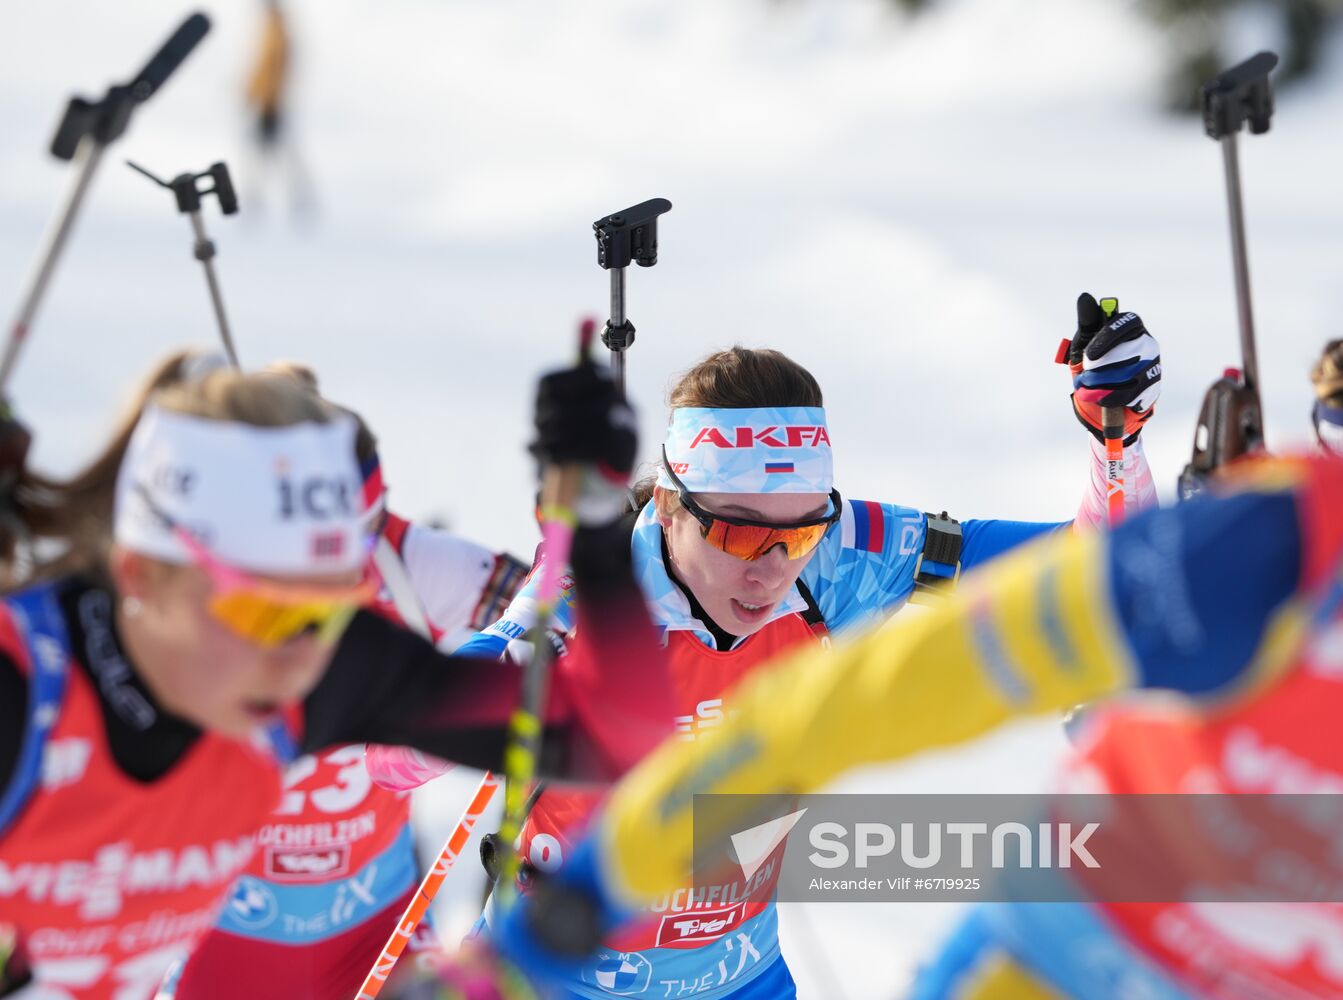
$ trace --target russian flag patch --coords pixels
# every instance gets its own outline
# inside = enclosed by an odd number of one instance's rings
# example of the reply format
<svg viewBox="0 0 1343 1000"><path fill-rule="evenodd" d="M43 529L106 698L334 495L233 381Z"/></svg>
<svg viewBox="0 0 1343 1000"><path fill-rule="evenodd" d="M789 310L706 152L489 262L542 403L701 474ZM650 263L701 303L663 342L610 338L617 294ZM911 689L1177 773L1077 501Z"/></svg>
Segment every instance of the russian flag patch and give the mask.
<svg viewBox="0 0 1343 1000"><path fill-rule="evenodd" d="M768 462L764 464L766 474L781 473L793 473L795 469L793 462Z"/></svg>
<svg viewBox="0 0 1343 1000"><path fill-rule="evenodd" d="M848 501L853 517L853 547L867 552L880 553L884 548L885 525L885 515L880 504L872 501Z"/></svg>

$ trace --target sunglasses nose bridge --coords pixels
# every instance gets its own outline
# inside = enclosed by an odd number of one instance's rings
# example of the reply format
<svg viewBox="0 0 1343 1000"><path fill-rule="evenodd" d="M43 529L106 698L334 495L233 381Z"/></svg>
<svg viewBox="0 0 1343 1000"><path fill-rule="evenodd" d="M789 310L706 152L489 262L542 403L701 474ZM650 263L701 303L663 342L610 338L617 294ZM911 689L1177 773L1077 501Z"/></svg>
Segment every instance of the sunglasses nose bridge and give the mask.
<svg viewBox="0 0 1343 1000"><path fill-rule="evenodd" d="M756 558L747 562L746 576L754 582L774 584L789 572L790 558L785 543L777 542Z"/></svg>

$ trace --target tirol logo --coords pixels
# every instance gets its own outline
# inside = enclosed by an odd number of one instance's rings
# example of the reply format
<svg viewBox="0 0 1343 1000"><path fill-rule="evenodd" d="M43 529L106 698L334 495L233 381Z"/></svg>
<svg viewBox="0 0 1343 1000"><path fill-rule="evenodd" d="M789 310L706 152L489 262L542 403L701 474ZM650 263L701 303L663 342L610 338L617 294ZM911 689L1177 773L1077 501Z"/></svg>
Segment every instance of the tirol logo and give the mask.
<svg viewBox="0 0 1343 1000"><path fill-rule="evenodd" d="M744 916L744 902L730 907L664 915L657 933L656 946L661 947L703 943L718 939L740 925Z"/></svg>
<svg viewBox="0 0 1343 1000"><path fill-rule="evenodd" d="M323 848L289 848L267 847L264 867L268 877L280 882L307 881L325 881L329 876L347 874L349 866L349 845L337 845Z"/></svg>
<svg viewBox="0 0 1343 1000"><path fill-rule="evenodd" d="M731 429L732 435L731 439L718 427L704 427L699 430L689 445L691 450L704 443L721 448L751 448L757 445L775 448L792 448L828 446L831 444L826 426L804 425L774 425L761 428L742 426Z"/></svg>

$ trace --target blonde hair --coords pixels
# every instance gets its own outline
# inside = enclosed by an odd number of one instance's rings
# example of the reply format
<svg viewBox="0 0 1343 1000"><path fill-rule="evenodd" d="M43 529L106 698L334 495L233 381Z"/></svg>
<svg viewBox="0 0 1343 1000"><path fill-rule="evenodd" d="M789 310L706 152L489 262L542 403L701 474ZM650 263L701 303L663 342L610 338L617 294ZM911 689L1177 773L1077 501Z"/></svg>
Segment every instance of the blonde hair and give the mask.
<svg viewBox="0 0 1343 1000"><path fill-rule="evenodd" d="M0 531L0 552L8 577L5 586L23 585L33 580L72 573L102 574L110 544L116 481L120 466L140 414L151 401L166 409L203 418L270 427L288 426L306 421L329 422L337 411L291 375L274 372L245 373L217 366L196 378L196 372L204 368L196 351L178 351L157 365L138 388L107 445L89 464L66 480L24 470L13 487ZM17 554L22 541L28 566L24 571L17 571Z"/></svg>
<svg viewBox="0 0 1343 1000"><path fill-rule="evenodd" d="M355 449L357 458L362 468L372 461L378 460L377 439L359 412L332 402L335 407L355 421L356 429ZM310 366L294 360L278 360L267 365L262 371L279 374L293 378L311 391L320 395L320 386L315 370Z"/></svg>

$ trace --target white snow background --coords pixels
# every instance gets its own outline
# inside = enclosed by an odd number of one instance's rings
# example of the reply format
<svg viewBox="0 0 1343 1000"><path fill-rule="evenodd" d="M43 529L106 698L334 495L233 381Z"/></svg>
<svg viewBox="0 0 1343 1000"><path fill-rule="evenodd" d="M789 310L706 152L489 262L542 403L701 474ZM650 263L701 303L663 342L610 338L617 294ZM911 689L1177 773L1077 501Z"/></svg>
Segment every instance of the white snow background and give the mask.
<svg viewBox="0 0 1343 1000"><path fill-rule="evenodd" d="M181 343L211 344L216 333L187 225L164 193L120 164L128 156L166 176L228 160L244 204L236 219L204 212L244 364L291 356L315 364L329 395L362 411L379 434L394 507L411 516L443 515L462 534L527 555L533 546L533 467L523 451L535 375L571 357L575 319L606 310L608 281L596 266L591 220L652 196L669 197L657 268L630 270L627 308L640 333L629 357L631 398L641 407L644 456L655 455L668 380L709 351L733 343L780 348L811 368L825 388L842 492L967 516L1067 519L1086 480L1087 444L1068 409L1066 373L1050 362L1081 290L1113 295L1140 312L1163 344L1164 395L1145 441L1160 486L1170 498L1206 384L1239 358L1220 155L1196 122L1157 111L1165 42L1122 0L945 0L927 16L907 21L883 0L566 0L295 1L295 136L315 180L320 213L312 226L293 226L276 183L257 212L258 176L247 157L240 92L257 43L259 4L236 0L207 7L215 28L106 158L11 387L16 408L36 430L35 463L65 471L93 453L130 386L154 359ZM1281 96L1271 134L1242 140L1242 162L1268 436L1275 447L1305 439L1310 398L1305 373L1325 337L1339 336L1343 66L1336 38L1324 78ZM15 307L44 229L73 174L44 152L66 98L125 80L191 8L170 0L45 1L11 7L0 31L0 310ZM805 996L840 996L814 961L823 960L851 998L893 995L954 913L948 906L784 906L784 942ZM1062 743L1053 722L1019 727L968 750L848 779L844 789L1029 791L1040 786ZM465 777L425 795L425 841L437 844L469 791ZM1235 59L1279 42L1268 6L1238 21L1228 50ZM447 933L459 933L470 909L473 846L444 897Z"/></svg>

